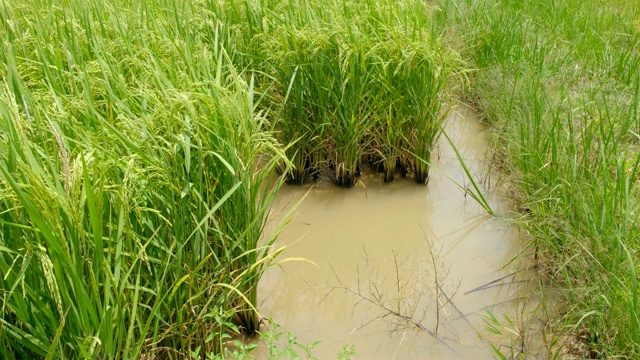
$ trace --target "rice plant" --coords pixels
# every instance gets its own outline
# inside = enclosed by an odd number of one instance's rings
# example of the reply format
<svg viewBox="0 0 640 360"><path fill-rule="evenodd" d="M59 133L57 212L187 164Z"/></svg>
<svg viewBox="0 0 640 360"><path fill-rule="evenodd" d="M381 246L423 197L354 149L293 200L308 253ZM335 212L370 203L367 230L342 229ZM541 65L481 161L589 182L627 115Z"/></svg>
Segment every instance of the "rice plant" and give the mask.
<svg viewBox="0 0 640 360"><path fill-rule="evenodd" d="M269 54L268 58L270 69L277 81L278 86L272 100L277 109L279 120L278 137L282 144L286 146L286 153L293 166L287 176L287 182L291 184L303 184L310 174L313 175L317 162L324 160L323 156L317 154L322 150L321 138L323 126L328 110L329 89L333 87L334 79L323 72L327 63L338 60L338 49L334 41L326 34L303 29L293 29L281 28L279 37L265 41L266 46L264 52Z"/></svg>
<svg viewBox="0 0 640 360"><path fill-rule="evenodd" d="M403 70L403 84L401 89L406 95L406 104L401 108L405 111L411 111L411 114L404 113L408 119L404 124L404 132L408 147L407 151L411 154L412 159L408 166L415 182L427 185L429 178L429 164L432 151L440 134L443 122L447 115L447 111L441 111L443 93L449 69L444 68L431 58L431 51L425 51L419 47L415 47L413 55L407 58Z"/></svg>
<svg viewBox="0 0 640 360"><path fill-rule="evenodd" d="M403 145L403 135L401 131L404 119L396 117L392 106L385 112L381 113L381 118L378 118L373 130L373 136L376 140L373 145L372 164L377 170L382 172L384 182L391 182L394 180L396 171L399 164L402 170L401 156Z"/></svg>
<svg viewBox="0 0 640 360"><path fill-rule="evenodd" d="M367 135L373 124L370 104L371 99L370 92L372 79L368 72L364 48L353 46L355 47L342 49L340 61L333 70L337 80L336 87L331 93L332 101L331 106L333 112L330 116L330 140L329 157L333 164L335 176L334 180L337 185L344 187L351 187L355 185L360 173L360 162L368 143Z"/></svg>

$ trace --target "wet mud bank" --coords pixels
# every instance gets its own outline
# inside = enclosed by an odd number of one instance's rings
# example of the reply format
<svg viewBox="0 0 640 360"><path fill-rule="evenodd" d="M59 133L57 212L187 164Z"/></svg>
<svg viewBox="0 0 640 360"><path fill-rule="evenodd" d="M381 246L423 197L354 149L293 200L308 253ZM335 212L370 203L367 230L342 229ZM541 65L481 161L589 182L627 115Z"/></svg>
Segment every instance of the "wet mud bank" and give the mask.
<svg viewBox="0 0 640 360"><path fill-rule="evenodd" d="M259 311L298 337L299 343L321 342L312 354L321 359L335 358L345 344L354 345L360 359L435 359L492 358L489 342L493 337L486 324L487 309L497 315L516 312L530 295L529 273L522 261L510 262L523 248L523 242L504 218L489 215L463 188L471 185L450 144L442 137L432 159L429 185L420 186L410 179L397 179L391 183L384 183L381 174L366 171L355 188L343 189L331 185L287 186L281 189L274 207L274 218L282 216L305 195L293 219L279 238L278 245L287 245L282 257L306 258L310 262L287 262L267 270L259 285ZM467 109L453 109L446 122L446 131L474 176L484 187L484 195L497 215L509 215L510 208L487 163L487 145L483 127Z"/></svg>

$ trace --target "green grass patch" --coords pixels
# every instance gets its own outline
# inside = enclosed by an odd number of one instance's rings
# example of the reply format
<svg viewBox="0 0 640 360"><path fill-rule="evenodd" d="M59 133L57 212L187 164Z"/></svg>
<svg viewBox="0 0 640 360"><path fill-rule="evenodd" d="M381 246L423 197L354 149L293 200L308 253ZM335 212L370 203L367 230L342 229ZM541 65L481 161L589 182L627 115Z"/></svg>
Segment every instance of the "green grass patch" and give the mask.
<svg viewBox="0 0 640 360"><path fill-rule="evenodd" d="M495 148L501 155L503 170L509 174L520 198L520 205L525 215L522 224L533 237L537 258L554 287L560 287L568 305L566 323L572 324L576 332L586 333L591 353L582 356L637 358L640 354L637 281L636 277L640 231L637 220L638 203L638 132L640 125L639 71L640 9L637 3L624 1L600 2L560 1L446 1L440 1L440 23L447 31L448 43L457 48L475 69L470 78L467 100L476 105L495 132Z"/></svg>

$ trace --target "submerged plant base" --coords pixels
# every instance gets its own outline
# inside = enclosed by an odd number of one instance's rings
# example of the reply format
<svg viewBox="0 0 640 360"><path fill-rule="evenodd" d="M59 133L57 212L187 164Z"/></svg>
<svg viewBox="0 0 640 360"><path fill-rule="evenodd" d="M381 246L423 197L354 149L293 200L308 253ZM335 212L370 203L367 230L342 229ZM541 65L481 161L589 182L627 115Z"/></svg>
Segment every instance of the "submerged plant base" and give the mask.
<svg viewBox="0 0 640 360"><path fill-rule="evenodd" d="M239 303L237 307L237 311L234 315L235 320L243 334L251 336L256 334L260 329L260 316L256 309L257 291L257 287L253 287L246 295L249 301L253 302L253 304L248 304L245 299L239 299Z"/></svg>
<svg viewBox="0 0 640 360"><path fill-rule="evenodd" d="M288 173L285 179L285 182L290 185L300 185L304 184L305 181L307 176L307 172L305 170L299 171L297 169L293 169L292 171Z"/></svg>
<svg viewBox="0 0 640 360"><path fill-rule="evenodd" d="M292 168L286 173L285 182L290 185L302 185L307 182L310 176L312 177L314 181L317 180L318 172L316 164L312 160L310 156L306 156L303 162L291 160L294 164ZM278 175L282 175L286 171L281 164L276 170Z"/></svg>
<svg viewBox="0 0 640 360"><path fill-rule="evenodd" d="M317 163L314 166L306 168L304 172L298 172L296 177L291 176L286 178L285 182L290 185L302 185L312 183L317 183L321 185L331 183L341 187L350 188L354 186L363 173L368 173L373 172L378 174L383 182L390 183L399 178L413 177L415 182L422 185L428 184L429 178L429 167L423 164L418 167L414 166L409 160L398 157L394 161L371 157L362 159L365 161L364 166L358 165L355 172L355 176L351 176L352 171L348 170L344 170L340 171L342 165L336 166L334 162L330 160ZM282 170L278 170L278 174L282 175ZM416 167L419 171L415 171Z"/></svg>
<svg viewBox="0 0 640 360"><path fill-rule="evenodd" d="M384 172L383 176L384 182L392 182L394 179L396 168L397 163L396 159L387 159L384 163Z"/></svg>
<svg viewBox="0 0 640 360"><path fill-rule="evenodd" d="M336 177L334 181L335 184L341 187L350 188L356 185L358 179L361 175L360 165L357 165L355 170L345 168L344 164L340 164L335 171Z"/></svg>
<svg viewBox="0 0 640 360"><path fill-rule="evenodd" d="M260 318L258 314L255 310L251 309L247 309L236 312L236 318L237 322L242 333L249 336L256 335L259 330Z"/></svg>
<svg viewBox="0 0 640 360"><path fill-rule="evenodd" d="M400 169L399 164L399 160L397 155L382 155L380 152L375 155L370 155L367 160L371 167L378 173L383 173L383 181L387 183L392 182L395 178L396 169Z"/></svg>
<svg viewBox="0 0 640 360"><path fill-rule="evenodd" d="M426 160L425 162L422 158L414 157L413 166L413 178L416 183L424 185L427 185L429 181L429 165L426 161L429 161L430 157L430 153L428 156L425 156Z"/></svg>
<svg viewBox="0 0 640 360"><path fill-rule="evenodd" d="M416 183L423 185L427 185L429 181L428 169L426 172L416 173L414 173L413 178Z"/></svg>
<svg viewBox="0 0 640 360"><path fill-rule="evenodd" d="M295 168L288 172L284 182L291 185L303 185L308 179L310 173L309 168L305 167L301 169L299 168Z"/></svg>

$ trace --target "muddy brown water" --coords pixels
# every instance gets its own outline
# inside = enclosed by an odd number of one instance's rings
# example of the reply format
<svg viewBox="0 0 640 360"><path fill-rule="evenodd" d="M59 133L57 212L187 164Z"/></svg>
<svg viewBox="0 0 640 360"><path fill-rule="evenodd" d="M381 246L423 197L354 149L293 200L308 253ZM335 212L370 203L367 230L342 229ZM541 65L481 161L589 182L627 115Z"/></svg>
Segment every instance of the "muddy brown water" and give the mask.
<svg viewBox="0 0 640 360"><path fill-rule="evenodd" d="M312 354L319 359L335 359L343 345L354 345L359 359L491 359L492 355L488 341L494 339L485 324L486 309L490 309L497 316L506 313L514 318L522 298L528 296L526 278L519 270L523 264L509 261L524 247L516 232L503 218L491 216L456 184L471 186L450 145L441 137L427 187L418 185L410 179L397 179L391 184L383 183L379 174L365 173L356 188L344 189L330 185L286 186L281 189L274 207L274 219L280 217L305 196L294 217L276 243L288 246L280 258L304 258L310 261L291 261L269 268L259 284L259 312L296 336L299 343L306 344L321 341ZM445 129L467 164L488 190L483 191L497 214L509 214L504 193L491 183L496 176L490 172L486 159L487 145L484 127L465 108L450 112ZM268 358L267 349L260 348L257 358Z"/></svg>

